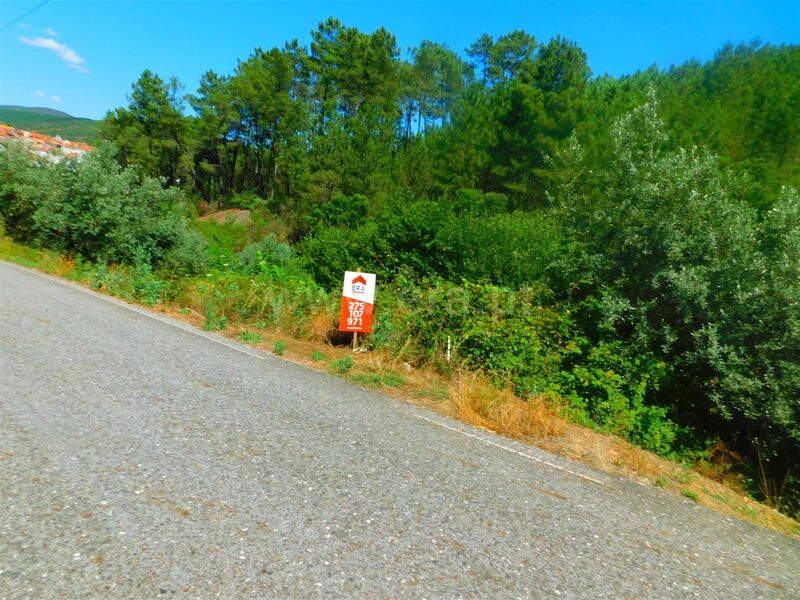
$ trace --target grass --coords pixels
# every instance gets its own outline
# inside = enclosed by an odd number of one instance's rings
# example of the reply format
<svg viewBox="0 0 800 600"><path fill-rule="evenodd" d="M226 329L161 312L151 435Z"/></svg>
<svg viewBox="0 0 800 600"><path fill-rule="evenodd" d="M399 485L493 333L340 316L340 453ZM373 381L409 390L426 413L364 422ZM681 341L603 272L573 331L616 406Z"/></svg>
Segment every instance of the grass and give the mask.
<svg viewBox="0 0 800 600"><path fill-rule="evenodd" d="M393 373L387 373L383 374L377 373L359 373L351 376L350 379L358 384L365 385L372 387L383 387L383 386L396 388L401 386L405 383L405 379L401 376Z"/></svg>
<svg viewBox="0 0 800 600"><path fill-rule="evenodd" d="M228 318L224 315L219 313L217 309L210 305L206 305L204 312L204 318L203 329L206 331L220 331L226 329Z"/></svg>
<svg viewBox="0 0 800 600"><path fill-rule="evenodd" d="M566 418L557 399L537 397L525 402L508 390L498 389L480 374L456 369L449 376L428 367L416 368L403 362L403 358L379 352L352 353L349 348L332 346L312 331L302 336L260 319L251 320L230 310L219 311L214 285L193 284L180 293L168 295L169 302L158 304L155 309L199 327L224 324L222 334L268 351L265 336L274 340L272 351L291 360L336 374L358 384L380 388L383 393L430 409L443 414L582 462L594 468L652 485L670 493L688 498L713 510L800 537L800 523L746 496L739 483L723 476L724 467L699 463L691 469L636 447L624 440L570 423ZM28 248L0 236L0 258L90 285L91 277L85 266L74 260L48 251ZM327 315L314 326L322 333L330 328L331 315ZM125 278L124 269L112 270L118 277Z"/></svg>
<svg viewBox="0 0 800 600"><path fill-rule="evenodd" d="M699 502L701 500L700 499L699 495L695 492L689 489L684 489L681 491L681 495L695 502Z"/></svg>
<svg viewBox="0 0 800 600"><path fill-rule="evenodd" d="M245 331L239 338L246 343L255 344L261 343L264 339L262 335L255 332L249 331Z"/></svg>
<svg viewBox="0 0 800 600"><path fill-rule="evenodd" d="M456 409L458 417L463 421L514 438L532 438L545 439L564 433L566 422L557 415L557 408L540 396L526 401L516 397L510 390L498 390L480 375L464 371L457 374L449 389L450 398Z"/></svg>
<svg viewBox="0 0 800 600"><path fill-rule="evenodd" d="M352 369L353 365L353 360L350 355L346 355L341 358L334 361L332 365L334 370L338 373L343 375Z"/></svg>

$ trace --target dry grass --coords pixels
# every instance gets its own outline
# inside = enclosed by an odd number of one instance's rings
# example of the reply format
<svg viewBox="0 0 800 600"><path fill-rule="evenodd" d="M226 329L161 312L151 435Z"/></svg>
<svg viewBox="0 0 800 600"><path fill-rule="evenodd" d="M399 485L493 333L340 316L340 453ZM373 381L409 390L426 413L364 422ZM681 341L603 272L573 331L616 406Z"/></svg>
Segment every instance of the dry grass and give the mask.
<svg viewBox="0 0 800 600"><path fill-rule="evenodd" d="M330 307L326 306L313 313L309 319L308 324L308 328L311 339L322 341L327 340L336 327L336 321L337 315L334 315Z"/></svg>
<svg viewBox="0 0 800 600"><path fill-rule="evenodd" d="M525 401L517 397L508 389L501 390L489 384L480 374L461 371L457 373L449 389L450 399L460 420L516 439L531 438L541 440L560 435L564 432L566 425L565 421L559 417L553 407L540 397Z"/></svg>

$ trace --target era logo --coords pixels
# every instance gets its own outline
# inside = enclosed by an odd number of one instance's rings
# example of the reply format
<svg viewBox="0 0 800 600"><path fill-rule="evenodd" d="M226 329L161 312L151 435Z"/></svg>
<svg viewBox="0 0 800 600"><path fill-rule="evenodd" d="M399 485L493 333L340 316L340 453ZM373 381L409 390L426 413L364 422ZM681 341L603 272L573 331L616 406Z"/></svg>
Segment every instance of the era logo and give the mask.
<svg viewBox="0 0 800 600"><path fill-rule="evenodd" d="M364 294L366 291L366 287L367 281L360 275L352 280L352 292L356 294Z"/></svg>

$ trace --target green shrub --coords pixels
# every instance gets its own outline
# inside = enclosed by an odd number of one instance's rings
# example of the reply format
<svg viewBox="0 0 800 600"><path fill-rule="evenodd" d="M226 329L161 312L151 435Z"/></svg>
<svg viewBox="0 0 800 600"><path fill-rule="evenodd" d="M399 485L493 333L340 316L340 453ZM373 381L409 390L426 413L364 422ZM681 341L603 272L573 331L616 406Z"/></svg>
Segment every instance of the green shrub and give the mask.
<svg viewBox="0 0 800 600"><path fill-rule="evenodd" d="M307 226L312 231L322 227L356 226L364 221L368 210L368 199L359 193L349 197L337 193L329 200L313 208L306 217Z"/></svg>
<svg viewBox="0 0 800 600"><path fill-rule="evenodd" d="M285 342L279 340L274 343L273 350L274 354L278 356L282 356L285 352L286 346Z"/></svg>
<svg viewBox="0 0 800 600"><path fill-rule="evenodd" d="M270 233L260 241L246 246L238 256L238 261L246 273L255 274L262 272L264 266L282 266L286 265L293 259L294 255L293 249L288 244L280 243L274 233Z"/></svg>
<svg viewBox="0 0 800 600"><path fill-rule="evenodd" d="M719 169L716 158L699 149L668 151L664 127L652 102L619 119L613 131L613 152L607 166L583 177L574 177L578 171L589 174L591 167L581 162L580 152L572 152L555 205L571 241L560 272L565 275L563 293L593 299L598 310L576 315L591 338L629 345L641 358L651 357L671 367L659 386L647 394L651 404L661 404L700 438L718 437L749 458L754 468L756 454L762 454L768 479L782 481L800 458L800 220L800 203L795 192L788 189L763 217L740 194L738 181ZM657 447L668 443L672 435L661 427L662 415L650 413L645 430L635 434L641 439L654 439ZM790 474L787 486L790 502L800 502L800 481ZM596 382L603 375L593 372L585 376Z"/></svg>
<svg viewBox="0 0 800 600"><path fill-rule="evenodd" d="M205 308L204 313L204 330L208 331L223 330L226 328L228 320L227 316L219 313L218 308L211 303L208 303Z"/></svg>
<svg viewBox="0 0 800 600"><path fill-rule="evenodd" d="M259 343L263 341L263 336L255 332L247 331L241 335L242 342L251 343Z"/></svg>
<svg viewBox="0 0 800 600"><path fill-rule="evenodd" d="M175 243L164 255L158 265L160 271L174 277L182 277L200 274L207 271L210 259L207 242L200 233L192 229L186 229L177 239Z"/></svg>
<svg viewBox="0 0 800 600"><path fill-rule="evenodd" d="M135 167L122 168L115 159L115 151L109 146L102 146L80 160L65 159L56 164L38 161L11 147L0 154L0 214L6 222L10 234L20 241L37 244L64 253L76 254L89 261L155 265L185 236L185 224L181 214L180 193L176 188L163 189L159 180L140 176Z"/></svg>
<svg viewBox="0 0 800 600"><path fill-rule="evenodd" d="M346 355L344 358L334 361L333 366L336 372L340 374L346 374L353 366L353 361L351 355Z"/></svg>
<svg viewBox="0 0 800 600"><path fill-rule="evenodd" d="M258 208L264 204L264 200L254 192L250 191L245 191L234 195L229 202L229 207L251 210Z"/></svg>
<svg viewBox="0 0 800 600"><path fill-rule="evenodd" d="M235 255L242 249L246 233L244 227L234 224L222 224L211 221L196 221L194 225L208 246L208 267L222 269L227 268L236 263Z"/></svg>
<svg viewBox="0 0 800 600"><path fill-rule="evenodd" d="M687 498L695 502L699 502L699 498L698 494L688 489L683 489L681 492L682 495Z"/></svg>

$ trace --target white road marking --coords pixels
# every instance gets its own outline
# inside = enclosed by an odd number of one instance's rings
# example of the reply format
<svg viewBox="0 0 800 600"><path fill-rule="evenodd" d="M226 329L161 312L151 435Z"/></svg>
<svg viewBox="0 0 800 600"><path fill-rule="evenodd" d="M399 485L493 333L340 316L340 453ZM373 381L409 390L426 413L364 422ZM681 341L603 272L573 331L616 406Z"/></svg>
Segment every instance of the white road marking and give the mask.
<svg viewBox="0 0 800 600"><path fill-rule="evenodd" d="M566 468L548 461L493 441L467 431L449 425L436 419L431 418L420 414L414 414L414 416L430 423L484 443L545 465L550 467L602 486L608 488L612 488L609 484L579 473L570 470Z"/></svg>

